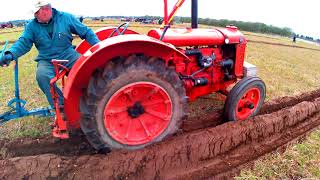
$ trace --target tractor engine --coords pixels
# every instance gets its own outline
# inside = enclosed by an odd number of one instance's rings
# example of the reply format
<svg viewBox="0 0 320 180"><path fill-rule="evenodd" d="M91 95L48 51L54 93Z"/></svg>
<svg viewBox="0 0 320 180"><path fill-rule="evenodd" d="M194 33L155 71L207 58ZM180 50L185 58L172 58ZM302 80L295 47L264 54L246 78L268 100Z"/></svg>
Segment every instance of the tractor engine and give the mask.
<svg viewBox="0 0 320 180"><path fill-rule="evenodd" d="M246 41L244 37L235 26L228 26L226 29L219 29L169 29L164 37L163 41L173 45L186 55L189 59L179 59L175 58L170 62L176 66L176 70L179 74L185 85L186 91L190 101L194 100L199 96L205 95L210 93L219 91L223 92L226 91L228 86L236 82L238 77L242 77L244 73L243 74L244 52L245 54ZM163 31L158 29L156 30L151 30L148 35L155 38L160 38Z"/></svg>

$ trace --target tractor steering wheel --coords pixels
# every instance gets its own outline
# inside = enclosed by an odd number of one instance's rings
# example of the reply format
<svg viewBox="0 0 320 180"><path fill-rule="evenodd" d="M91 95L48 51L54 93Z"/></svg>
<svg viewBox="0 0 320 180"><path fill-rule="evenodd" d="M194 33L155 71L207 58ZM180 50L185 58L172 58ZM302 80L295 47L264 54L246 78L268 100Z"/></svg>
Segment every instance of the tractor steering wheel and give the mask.
<svg viewBox="0 0 320 180"><path fill-rule="evenodd" d="M108 38L109 38L113 36L116 31L118 35L123 35L124 33L127 29L129 25L129 24L130 23L126 22L120 25L116 28L115 28L111 34L110 34ZM123 32L121 32L118 30L122 27L124 26L123 30L121 31Z"/></svg>

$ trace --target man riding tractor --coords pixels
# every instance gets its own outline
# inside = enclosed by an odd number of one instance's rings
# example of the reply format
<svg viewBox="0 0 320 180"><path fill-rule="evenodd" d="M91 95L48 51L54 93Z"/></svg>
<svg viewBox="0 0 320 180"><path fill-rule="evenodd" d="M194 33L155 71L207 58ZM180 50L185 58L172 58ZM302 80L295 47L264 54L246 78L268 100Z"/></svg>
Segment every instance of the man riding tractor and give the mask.
<svg viewBox="0 0 320 180"><path fill-rule="evenodd" d="M36 0L33 6L34 19L26 25L26 27L20 38L16 41L8 51L4 52L5 55L0 59L0 67L8 66L12 60L16 60L28 52L34 44L39 53L35 60L38 64L37 65L36 79L40 88L45 95L51 107L54 107L53 101L50 92L50 80L55 76L54 67L51 61L54 59L60 60L58 59L68 60L68 62L65 66L70 69L80 56L80 54L73 48L72 41L72 34L77 34L80 38L84 39L92 45L96 44L100 41L92 30L81 23L73 15L63 12L61 12L51 7L51 4L45 0ZM61 90L55 86L60 98L60 105L63 106L63 96Z"/></svg>

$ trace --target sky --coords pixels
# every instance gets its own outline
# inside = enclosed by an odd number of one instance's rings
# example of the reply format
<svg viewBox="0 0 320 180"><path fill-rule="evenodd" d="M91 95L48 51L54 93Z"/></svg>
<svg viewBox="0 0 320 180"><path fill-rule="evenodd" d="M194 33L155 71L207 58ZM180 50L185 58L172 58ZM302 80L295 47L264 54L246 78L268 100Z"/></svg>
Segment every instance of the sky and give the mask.
<svg viewBox="0 0 320 180"><path fill-rule="evenodd" d="M198 9L199 17L203 18L224 19L244 21L255 22L261 22L269 25L273 25L279 27L289 27L296 33L310 36L315 38L320 39L320 15L319 10L320 4L320 0L263 0L265 1L257 0L198 0ZM90 16L111 16L115 15L124 16L141 16L146 15L163 16L163 0L91 0L50 0L53 7L59 10L68 12L75 15ZM29 19L34 16L31 12L32 0L3 0L1 6L7 8L0 8L0 22L19 19ZM182 7L178 12L177 16L191 16L191 0L186 0ZM171 7L175 4L177 0L168 0L169 6Z"/></svg>

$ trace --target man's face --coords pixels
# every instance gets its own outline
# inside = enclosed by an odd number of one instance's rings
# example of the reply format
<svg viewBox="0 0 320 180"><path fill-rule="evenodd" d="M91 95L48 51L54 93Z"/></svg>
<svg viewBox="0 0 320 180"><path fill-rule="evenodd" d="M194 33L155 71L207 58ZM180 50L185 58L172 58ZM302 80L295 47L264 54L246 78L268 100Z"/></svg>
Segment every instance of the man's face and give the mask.
<svg viewBox="0 0 320 180"><path fill-rule="evenodd" d="M51 20L52 16L52 9L50 5L46 5L48 6L44 6L39 9L35 14L35 16L40 23L47 23Z"/></svg>

